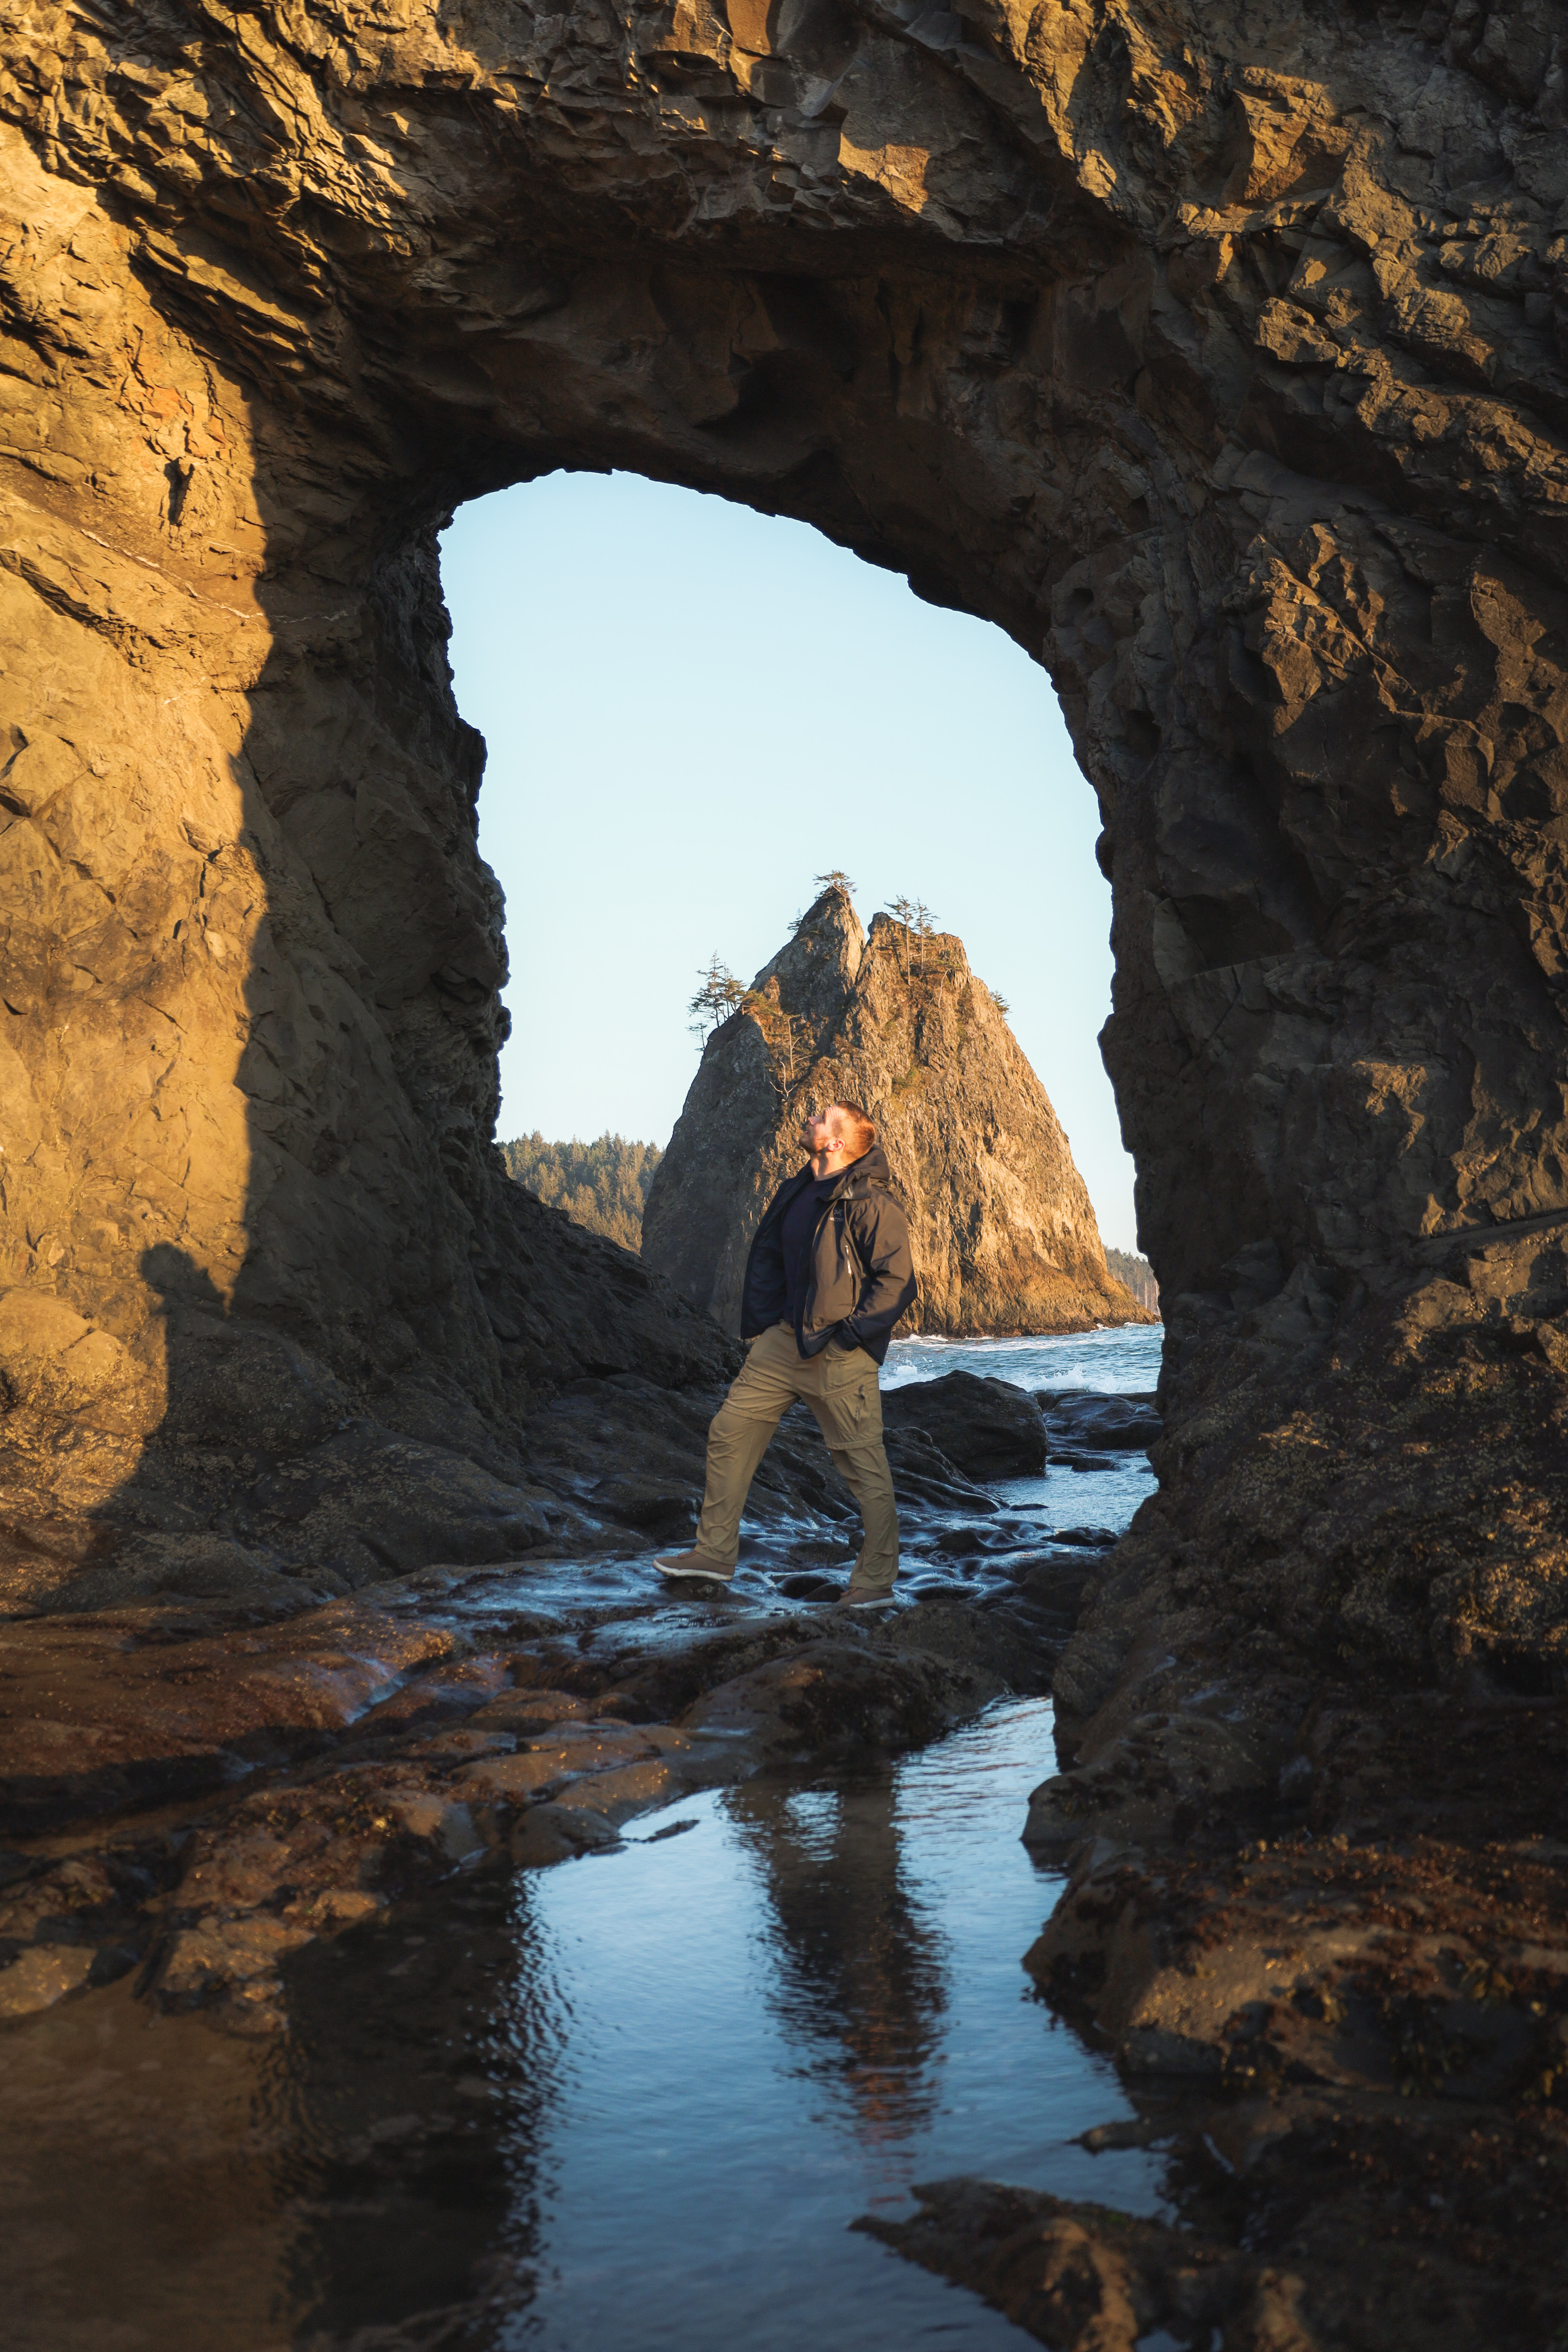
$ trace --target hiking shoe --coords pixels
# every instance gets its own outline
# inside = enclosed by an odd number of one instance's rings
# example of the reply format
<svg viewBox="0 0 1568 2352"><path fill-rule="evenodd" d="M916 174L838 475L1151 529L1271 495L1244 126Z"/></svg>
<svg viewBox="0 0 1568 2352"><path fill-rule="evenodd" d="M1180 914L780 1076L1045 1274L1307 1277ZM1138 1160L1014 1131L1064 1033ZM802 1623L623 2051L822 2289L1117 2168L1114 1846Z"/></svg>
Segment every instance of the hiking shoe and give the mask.
<svg viewBox="0 0 1568 2352"><path fill-rule="evenodd" d="M852 1580L835 1605L840 1608L876 1609L893 1605L896 1598L894 1586L881 1587L859 1586Z"/></svg>
<svg viewBox="0 0 1568 2352"><path fill-rule="evenodd" d="M689 1551L679 1555L656 1557L654 1564L658 1573L672 1586L686 1583L729 1585L734 1571L694 1551Z"/></svg>

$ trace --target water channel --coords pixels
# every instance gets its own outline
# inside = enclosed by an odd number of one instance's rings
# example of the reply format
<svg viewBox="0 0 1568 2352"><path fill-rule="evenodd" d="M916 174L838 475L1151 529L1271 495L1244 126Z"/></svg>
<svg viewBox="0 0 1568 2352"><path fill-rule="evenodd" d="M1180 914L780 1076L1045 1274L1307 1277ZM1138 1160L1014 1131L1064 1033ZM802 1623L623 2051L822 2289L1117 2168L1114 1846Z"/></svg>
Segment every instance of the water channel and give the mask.
<svg viewBox="0 0 1568 2352"><path fill-rule="evenodd" d="M1009 1698L923 1752L861 1770L761 1778L635 1822L619 1849L503 1882L482 1873L371 1933L305 1948L292 1966L288 2046L228 2041L191 2017L150 2018L121 1984L5 2037L0 2159L8 2251L0 2263L0 2340L43 2352L879 2352L924 2344L966 2351L1029 2341L996 2314L850 2228L858 2214L907 2212L913 2184L970 2170L1148 2212L1159 2205L1157 2159L1134 2148L1089 2155L1078 2136L1131 2113L1110 2065L1055 2021L1019 1965L1058 1891L1018 1841L1029 1789L1054 1768L1048 1700ZM887 1369L893 1385L962 1366L1042 1388L1152 1389L1160 1334L1141 1330L1054 1341L901 1344ZM1121 1527L1152 1481L1141 1455L1092 1476L1057 1471L1003 1489L1010 1507L1048 1528L1089 1520Z"/></svg>

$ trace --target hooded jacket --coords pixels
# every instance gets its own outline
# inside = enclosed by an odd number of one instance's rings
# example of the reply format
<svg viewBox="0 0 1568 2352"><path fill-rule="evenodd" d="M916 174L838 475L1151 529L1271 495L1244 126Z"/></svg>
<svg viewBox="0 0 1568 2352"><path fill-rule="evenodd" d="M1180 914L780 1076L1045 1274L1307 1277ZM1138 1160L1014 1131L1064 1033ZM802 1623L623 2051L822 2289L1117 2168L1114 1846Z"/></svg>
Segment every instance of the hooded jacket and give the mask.
<svg viewBox="0 0 1568 2352"><path fill-rule="evenodd" d="M880 1145L877 1145L843 1171L825 1198L810 1251L808 1282L795 1332L802 1355L814 1357L836 1340L845 1348L862 1347L880 1364L884 1360L893 1328L918 1295L905 1211L889 1188L889 1168ZM741 1301L741 1337L746 1341L784 1318L787 1307L782 1234L784 1212L805 1187L817 1181L808 1165L780 1187L763 1216L747 1260Z"/></svg>

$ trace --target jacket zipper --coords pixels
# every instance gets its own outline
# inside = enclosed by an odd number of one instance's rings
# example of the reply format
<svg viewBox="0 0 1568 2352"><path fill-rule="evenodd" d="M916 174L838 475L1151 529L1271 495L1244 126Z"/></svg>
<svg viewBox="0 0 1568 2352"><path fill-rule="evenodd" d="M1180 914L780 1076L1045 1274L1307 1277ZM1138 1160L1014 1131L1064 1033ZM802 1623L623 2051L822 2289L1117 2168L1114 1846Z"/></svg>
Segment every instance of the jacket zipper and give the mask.
<svg viewBox="0 0 1568 2352"><path fill-rule="evenodd" d="M825 1204L823 1213L813 1234L811 1247L811 1258L814 1266L817 1244L825 1227L837 1207L847 1204L847 1197L835 1194ZM802 1314L802 1332L805 1330L807 1316L815 1298L816 1288L815 1274L813 1274L810 1288Z"/></svg>

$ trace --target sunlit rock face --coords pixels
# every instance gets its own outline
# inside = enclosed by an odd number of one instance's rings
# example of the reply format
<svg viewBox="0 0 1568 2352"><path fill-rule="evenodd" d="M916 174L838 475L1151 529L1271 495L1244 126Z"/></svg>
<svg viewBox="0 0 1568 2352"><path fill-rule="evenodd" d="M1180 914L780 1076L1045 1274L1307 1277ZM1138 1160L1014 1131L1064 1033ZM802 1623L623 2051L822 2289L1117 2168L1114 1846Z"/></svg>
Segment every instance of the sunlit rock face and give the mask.
<svg viewBox="0 0 1568 2352"><path fill-rule="evenodd" d="M1106 1043L1170 1328L1167 1491L1134 1542L1141 1622L1170 1609L1410 1668L1548 1679L1565 1671L1558 1318L1568 1306L1563 1041L1568 266L1562 10L973 5L969 13L803 5L533 14L521 5L21 11L1 34L5 319L4 1108L5 1368L26 1589L46 1591L94 1544L212 1526L170 1432L244 1455L245 1349L268 1334L265 1426L286 1447L367 1406L479 1449L563 1376L635 1361L671 1382L722 1368L700 1325L519 1207L491 1153L502 910L473 841L481 747L452 705L433 533L456 500L557 466L629 467L791 514L1013 635L1049 667L1103 812L1119 977ZM1126 1647L1109 1594L1078 1685L1087 1706ZM700 695L700 614L657 614L652 615ZM759 725L810 701L758 653ZM897 789L831 773L824 791Z"/></svg>
<svg viewBox="0 0 1568 2352"><path fill-rule="evenodd" d="M742 1006L712 1033L644 1210L642 1257L686 1298L739 1334L744 1271L753 1234L775 1190L804 1165L798 1133L807 1110L837 1099L860 1102L874 1118L896 1192L908 1213L920 1294L905 1329L964 1335L1088 1330L1099 1324L1153 1320L1109 1272L1091 1202L1051 1105L985 983L971 971L961 941L948 934L923 939L879 913L867 939L846 891L829 887L807 912L785 946L757 975Z"/></svg>

